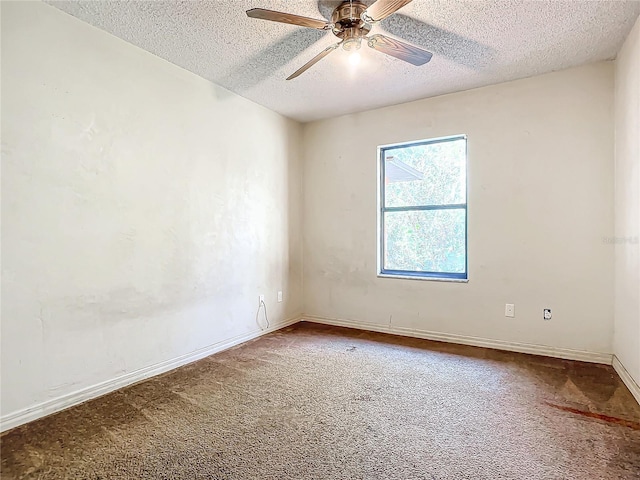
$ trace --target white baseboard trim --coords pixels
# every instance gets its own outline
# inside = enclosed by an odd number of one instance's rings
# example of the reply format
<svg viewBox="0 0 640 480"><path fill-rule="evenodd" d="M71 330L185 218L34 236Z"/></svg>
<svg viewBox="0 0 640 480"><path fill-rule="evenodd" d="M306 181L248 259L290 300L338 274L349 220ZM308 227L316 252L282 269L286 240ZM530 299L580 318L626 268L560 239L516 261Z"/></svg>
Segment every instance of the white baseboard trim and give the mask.
<svg viewBox="0 0 640 480"><path fill-rule="evenodd" d="M228 339L202 348L181 356L136 370L112 379L54 398L33 406L7 414L0 418L0 431L3 432L37 419L60 411L141 381L177 368L184 365L238 345L266 334L300 322L302 317L298 316L272 325L269 329L255 331Z"/></svg>
<svg viewBox="0 0 640 480"><path fill-rule="evenodd" d="M488 339L477 337L445 333L368 323L350 320L338 319L309 315L302 315L302 321L331 325L398 335L451 343L502 350L573 360L610 365L612 364L612 354L605 353L591 352L548 346Z"/></svg>
<svg viewBox="0 0 640 480"><path fill-rule="evenodd" d="M614 354L612 365L613 367L638 403L640 404L640 386L631 376L619 359Z"/></svg>

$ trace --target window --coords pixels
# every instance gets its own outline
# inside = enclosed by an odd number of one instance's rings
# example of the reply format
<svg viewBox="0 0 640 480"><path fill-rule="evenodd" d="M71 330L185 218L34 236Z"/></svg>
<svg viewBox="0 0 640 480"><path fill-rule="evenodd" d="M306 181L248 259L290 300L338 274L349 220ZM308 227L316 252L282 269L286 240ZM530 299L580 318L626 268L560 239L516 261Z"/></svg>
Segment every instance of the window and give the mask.
<svg viewBox="0 0 640 480"><path fill-rule="evenodd" d="M386 276L456 279L467 280L467 227L466 136L451 137L379 147L380 184L379 207L379 274Z"/></svg>

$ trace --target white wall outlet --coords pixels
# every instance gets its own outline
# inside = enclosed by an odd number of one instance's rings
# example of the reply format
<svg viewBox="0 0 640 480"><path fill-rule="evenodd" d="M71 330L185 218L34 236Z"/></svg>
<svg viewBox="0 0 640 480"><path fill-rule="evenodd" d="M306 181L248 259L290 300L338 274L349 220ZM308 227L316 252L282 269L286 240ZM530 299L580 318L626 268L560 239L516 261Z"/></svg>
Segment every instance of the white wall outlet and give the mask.
<svg viewBox="0 0 640 480"><path fill-rule="evenodd" d="M544 309L543 314L543 316L544 320L550 320L552 317L551 309Z"/></svg>
<svg viewBox="0 0 640 480"><path fill-rule="evenodd" d="M265 299L264 295L259 295L259 302L260 304L264 303L264 299Z"/></svg>
<svg viewBox="0 0 640 480"><path fill-rule="evenodd" d="M278 291L277 296L277 300L278 302L282 302L283 300L283 293L282 291Z"/></svg>
<svg viewBox="0 0 640 480"><path fill-rule="evenodd" d="M505 304L505 317L515 317L515 308L514 304Z"/></svg>

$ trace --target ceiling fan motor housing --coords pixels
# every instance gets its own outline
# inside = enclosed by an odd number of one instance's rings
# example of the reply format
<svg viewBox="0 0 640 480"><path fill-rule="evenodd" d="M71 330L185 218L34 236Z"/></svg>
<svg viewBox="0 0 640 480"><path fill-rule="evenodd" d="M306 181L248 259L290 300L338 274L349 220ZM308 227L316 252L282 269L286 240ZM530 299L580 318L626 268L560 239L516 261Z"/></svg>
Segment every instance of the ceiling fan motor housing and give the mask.
<svg viewBox="0 0 640 480"><path fill-rule="evenodd" d="M372 24L368 23L363 20L363 13L368 9L366 5L358 1L352 2L347 1L340 4L334 11L332 15L331 21L333 25L332 32L343 41L342 45L344 50L351 51L360 49L361 39L368 34L372 27Z"/></svg>

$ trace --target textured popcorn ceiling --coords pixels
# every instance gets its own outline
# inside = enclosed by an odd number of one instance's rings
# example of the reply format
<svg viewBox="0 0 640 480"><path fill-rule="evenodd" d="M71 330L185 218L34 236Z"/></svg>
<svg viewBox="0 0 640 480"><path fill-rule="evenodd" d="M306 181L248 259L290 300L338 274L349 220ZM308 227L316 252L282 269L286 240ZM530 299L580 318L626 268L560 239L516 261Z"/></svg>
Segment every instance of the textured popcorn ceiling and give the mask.
<svg viewBox="0 0 640 480"><path fill-rule="evenodd" d="M352 67L347 52L338 49L295 80L285 81L286 77L323 49L338 40L331 33L248 18L245 13L248 8L260 7L318 18L328 18L337 2L325 0L245 0L144 2L140 1L89 1L75 2L48 1L55 7L269 108L301 122L384 106L539 74L592 62L614 58L640 12L640 1L486 1L416 0L373 28L372 33L387 33L434 52L433 61L421 67L416 67L362 46L360 65Z"/></svg>

